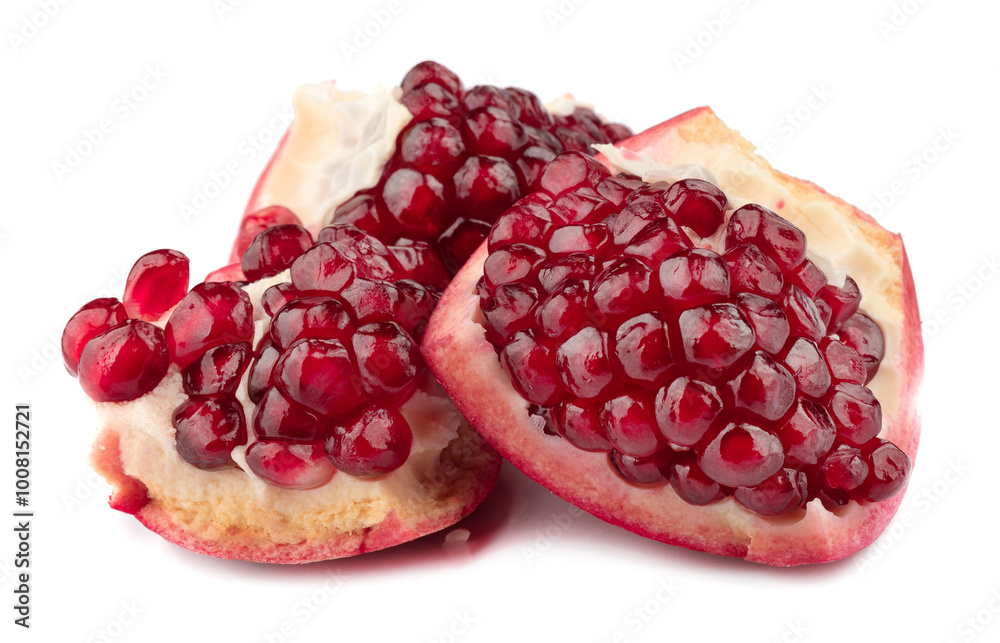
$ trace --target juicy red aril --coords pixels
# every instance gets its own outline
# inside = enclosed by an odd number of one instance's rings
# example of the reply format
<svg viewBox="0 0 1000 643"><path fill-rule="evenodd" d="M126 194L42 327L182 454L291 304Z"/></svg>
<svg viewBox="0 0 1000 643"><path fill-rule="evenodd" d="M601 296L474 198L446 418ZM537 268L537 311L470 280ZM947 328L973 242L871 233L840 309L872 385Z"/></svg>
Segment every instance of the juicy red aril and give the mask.
<svg viewBox="0 0 1000 643"><path fill-rule="evenodd" d="M707 181L696 179L682 179L672 184L664 196L664 204L668 212L678 224L689 227L702 237L710 237L722 224L727 198L720 188Z"/></svg>
<svg viewBox="0 0 1000 643"><path fill-rule="evenodd" d="M94 337L103 333L124 322L128 317L125 307L115 298L101 298L89 302L79 309L68 321L61 337L61 349L65 365L70 375L77 376L81 354L87 342Z"/></svg>
<svg viewBox="0 0 1000 643"><path fill-rule="evenodd" d="M803 290L794 285L789 287L782 303L790 326L791 335L808 338L818 342L826 333L826 326L815 303Z"/></svg>
<svg viewBox="0 0 1000 643"><path fill-rule="evenodd" d="M795 400L795 381L792 375L766 352L757 351L748 365L736 374L730 384L734 401L734 408L745 411L765 420L775 421L781 418L791 407Z"/></svg>
<svg viewBox="0 0 1000 643"><path fill-rule="evenodd" d="M668 483L664 472L669 470L672 453L669 449L662 449L648 456L631 456L615 450L608 454L611 465L618 474L627 481L638 486L649 487L658 486Z"/></svg>
<svg viewBox="0 0 1000 643"><path fill-rule="evenodd" d="M728 224L725 240L726 248L731 248L744 243L753 243L784 269L794 269L805 259L806 243L805 235L796 227L765 207L754 204L749 204L735 210Z"/></svg>
<svg viewBox="0 0 1000 643"><path fill-rule="evenodd" d="M261 232L251 243L242 256L241 266L247 281L254 281L280 273L286 269L306 250L313 245L312 235L303 226L295 224L275 225Z"/></svg>
<svg viewBox="0 0 1000 643"><path fill-rule="evenodd" d="M579 152L567 152L557 156L546 168L540 179L540 188L553 198L573 189L583 187L596 188L600 181L609 175L606 168L586 154Z"/></svg>
<svg viewBox="0 0 1000 643"><path fill-rule="evenodd" d="M521 123L509 112L501 108L492 106L476 107L468 112L463 122L463 133L474 153L496 156L504 156L520 150L529 142Z"/></svg>
<svg viewBox="0 0 1000 643"><path fill-rule="evenodd" d="M453 172L461 162L466 150L461 134L450 122L442 118L433 118L416 123L403 134L400 147L400 156L403 161L421 172L434 174L440 176Z"/></svg>
<svg viewBox="0 0 1000 643"><path fill-rule="evenodd" d="M454 188L457 208L466 213L482 220L492 221L510 205L514 203L521 195L517 174L513 166L503 158L477 155L470 156L454 175Z"/></svg>
<svg viewBox="0 0 1000 643"><path fill-rule="evenodd" d="M282 352L269 338L265 338L258 347L250 372L248 380L248 396L251 402L256 404L267 389L273 385L272 377L274 366Z"/></svg>
<svg viewBox="0 0 1000 643"><path fill-rule="evenodd" d="M321 415L329 417L341 416L365 401L360 377L355 372L349 353L339 341L324 339L304 339L294 344L280 357L275 366L273 375L275 384L283 395Z"/></svg>
<svg viewBox="0 0 1000 643"><path fill-rule="evenodd" d="M288 282L274 285L265 290L261 297L261 304L266 314L271 317L288 302L298 296L298 292L292 283Z"/></svg>
<svg viewBox="0 0 1000 643"><path fill-rule="evenodd" d="M548 206L553 221L565 224L599 223L609 214L613 211L612 205L592 189L581 189L558 197Z"/></svg>
<svg viewBox="0 0 1000 643"><path fill-rule="evenodd" d="M654 201L629 203L615 215L611 228L614 244L621 246L629 246L636 236L654 221L661 220L666 217L666 211L660 203ZM649 245L652 234L647 233L637 246L632 246L632 251L636 256L651 257L654 252L660 254L667 252L663 256L669 256L669 248L665 249L651 246L646 251L644 243ZM672 227L668 231L676 237L673 245L690 246L684 244L679 229ZM602 185L611 180L606 178ZM658 238L664 238L661 232Z"/></svg>
<svg viewBox="0 0 1000 643"><path fill-rule="evenodd" d="M393 321L398 323L409 332L417 332L426 321L423 311L407 293L405 289L389 282L358 279L341 293L341 297L355 321L359 325L379 321Z"/></svg>
<svg viewBox="0 0 1000 643"><path fill-rule="evenodd" d="M517 87L507 87L506 93L509 100L516 105L522 122L532 127L543 128L551 126L554 121L551 115L545 108L543 104L535 94Z"/></svg>
<svg viewBox="0 0 1000 643"><path fill-rule="evenodd" d="M511 244L489 255L484 265L484 274L488 287L495 288L503 284L518 281L531 282L531 276L536 275L541 264L547 256L540 248L525 244Z"/></svg>
<svg viewBox="0 0 1000 643"><path fill-rule="evenodd" d="M601 409L597 406L585 402L571 401L565 401L556 405L549 414L555 431L573 445L583 450L604 452L609 451L613 448L606 436L601 421Z"/></svg>
<svg viewBox="0 0 1000 643"><path fill-rule="evenodd" d="M740 293L733 298L739 310L748 322L753 331L758 347L772 354L777 354L785 344L790 333L790 324L784 311L779 304L763 297L747 293Z"/></svg>
<svg viewBox="0 0 1000 643"><path fill-rule="evenodd" d="M818 294L819 299L827 303L831 310L831 317L828 328L832 332L838 331L843 323L857 312L861 301L861 294L857 284L853 279L847 276L843 287L827 285L822 288Z"/></svg>
<svg viewBox="0 0 1000 643"><path fill-rule="evenodd" d="M399 245L389 246L388 249L398 263L398 268L394 271L393 278L411 280L430 287L441 288L445 287L449 281L447 270L441 259L428 242L414 241L406 245Z"/></svg>
<svg viewBox="0 0 1000 643"><path fill-rule="evenodd" d="M236 255L241 256L253 241L263 230L276 225L301 223L299 219L291 210L283 206L275 205L261 209L243 218L235 247Z"/></svg>
<svg viewBox="0 0 1000 643"><path fill-rule="evenodd" d="M579 398L593 398L598 396L611 384L613 377L607 353L606 338L597 328L591 326L581 330L562 343L556 351L556 361L559 378L566 390Z"/></svg>
<svg viewBox="0 0 1000 643"><path fill-rule="evenodd" d="M171 359L183 368L199 357L205 350L224 343L248 341L253 337L253 309L248 294L231 282L197 284L181 301L170 316L165 329L166 340Z"/></svg>
<svg viewBox="0 0 1000 643"><path fill-rule="evenodd" d="M824 273L811 261L807 259L798 266L791 275L791 280L794 284L805 292L810 298L814 298L821 289L827 285L827 279Z"/></svg>
<svg viewBox="0 0 1000 643"><path fill-rule="evenodd" d="M617 451L635 457L651 456L661 445L661 441L653 412L651 394L638 390L631 390L610 398L604 405L600 414L602 426L608 439Z"/></svg>
<svg viewBox="0 0 1000 643"><path fill-rule="evenodd" d="M781 469L784 455L780 440L772 434L757 426L744 423L729 423L705 445L697 462L706 475L721 485L731 487L752 487L764 481Z"/></svg>
<svg viewBox="0 0 1000 643"><path fill-rule="evenodd" d="M653 287L651 270L638 260L633 258L624 258L608 266L595 278L592 288L592 294L596 316L602 327L613 328L621 321L640 311L647 300Z"/></svg>
<svg viewBox="0 0 1000 643"><path fill-rule="evenodd" d="M414 66L405 76L401 83L402 90L406 93L416 86L424 83L433 82L445 88L452 93L457 95L462 92L463 86L458 76L444 66L434 61L424 61Z"/></svg>
<svg viewBox="0 0 1000 643"><path fill-rule="evenodd" d="M661 269L664 262L675 253L691 248L692 244L690 240L671 218L664 218L653 221L640 230L628 243L625 247L624 254L641 260L652 269ZM633 204L628 207L638 206L642 204Z"/></svg>
<svg viewBox="0 0 1000 643"><path fill-rule="evenodd" d="M352 225L373 234L386 229L387 225L387 215L371 190L365 190L359 192L353 197L337 207L334 212L334 219L340 223Z"/></svg>
<svg viewBox="0 0 1000 643"><path fill-rule="evenodd" d="M593 281L597 272L596 262L593 256L582 253L575 253L554 260L549 263L540 271L538 276L540 284L545 291L550 293L554 291L560 282L566 279L577 279L587 281Z"/></svg>
<svg viewBox="0 0 1000 643"><path fill-rule="evenodd" d="M242 406L235 398L229 397L196 398L189 400L177 408L172 417L172 423L176 431L175 437L178 454L186 461L200 469L211 470L235 466L231 456L233 448L246 443L247 439L246 423Z"/></svg>
<svg viewBox="0 0 1000 643"><path fill-rule="evenodd" d="M615 356L621 369L629 378L641 384L656 387L665 383L668 378L668 371L672 363L667 326L662 320L650 313L645 313L623 323L618 329L615 340Z"/></svg>
<svg viewBox="0 0 1000 643"><path fill-rule="evenodd" d="M118 402L136 399L153 390L165 376L169 365L167 347L163 331L152 324L138 320L127 320L121 324L92 338L85 344L79 360L78 373L81 386L90 398L99 402Z"/></svg>
<svg viewBox="0 0 1000 643"><path fill-rule="evenodd" d="M714 386L708 383L682 376L677 378L668 386L661 388L656 397L655 408L658 427L663 436L673 444L681 446L693 446L701 440L723 409L723 403Z"/></svg>
<svg viewBox="0 0 1000 643"><path fill-rule="evenodd" d="M819 403L809 400L798 400L794 411L776 433L785 447L785 462L790 465L800 467L815 465L823 459L833 446L837 432L829 412Z"/></svg>
<svg viewBox="0 0 1000 643"><path fill-rule="evenodd" d="M333 243L318 243L295 260L291 266L291 281L295 288L301 291L318 291L338 293L351 284L357 275L357 266Z"/></svg>
<svg viewBox="0 0 1000 643"><path fill-rule="evenodd" d="M784 278L780 268L754 244L744 244L729 250L722 256L728 267L732 282L731 288L735 292L749 292L772 297L780 293L784 285Z"/></svg>
<svg viewBox="0 0 1000 643"><path fill-rule="evenodd" d="M880 404L868 388L854 384L841 383L834 387L826 404L837 427L839 439L860 447L876 436L881 429L882 413Z"/></svg>
<svg viewBox="0 0 1000 643"><path fill-rule="evenodd" d="M819 345L822 351L824 359L830 370L831 378L834 383L844 382L862 385L867 382L867 372L864 362L857 352L836 339L824 338Z"/></svg>
<svg viewBox="0 0 1000 643"><path fill-rule="evenodd" d="M183 384L185 392L189 395L207 396L222 395L233 395L240 380L248 365L252 350L249 342L241 342L220 345L210 349L183 370Z"/></svg>
<svg viewBox="0 0 1000 643"><path fill-rule="evenodd" d="M554 340L563 340L576 333L589 322L587 310L590 291L590 284L585 281L567 279L560 284L555 291L539 304L536 313L536 322L543 335Z"/></svg>
<svg viewBox="0 0 1000 643"><path fill-rule="evenodd" d="M862 313L856 313L845 321L838 330L840 341L855 351L863 360L867 373L866 383L875 377L885 353L884 337L878 325L869 317Z"/></svg>
<svg viewBox="0 0 1000 643"><path fill-rule="evenodd" d="M403 232L418 238L428 238L435 237L440 229L449 222L443 184L432 175L421 173L413 169L403 168L393 173L386 181L382 195L387 209Z"/></svg>
<svg viewBox="0 0 1000 643"><path fill-rule="evenodd" d="M270 337L279 350L285 350L298 340L309 338L336 339L344 343L349 342L354 330L353 324L343 305L336 299L318 296L294 298L275 313L270 326Z"/></svg>
<svg viewBox="0 0 1000 643"><path fill-rule="evenodd" d="M549 232L553 227L552 219L546 208L539 204L533 203L518 202L497 219L489 233L489 247L492 252L505 245L537 239L547 239Z"/></svg>
<svg viewBox="0 0 1000 643"><path fill-rule="evenodd" d="M508 91L495 86L483 85L478 85L468 90L463 98L463 106L470 111L488 107L494 107L514 116L520 116L520 103L514 100Z"/></svg>
<svg viewBox="0 0 1000 643"><path fill-rule="evenodd" d="M336 468L327 456L321 442L295 443L273 440L260 440L251 445L247 450L246 455L247 464L253 473L272 484L286 489L301 490L311 489L323 486L331 480L336 472Z"/></svg>
<svg viewBox="0 0 1000 643"><path fill-rule="evenodd" d="M868 477L862 487L862 493L865 500L877 502L893 496L900 491L906 483L911 466L911 462L908 456L895 445L888 441L875 439L864 448L864 457L869 469Z"/></svg>
<svg viewBox="0 0 1000 643"><path fill-rule="evenodd" d="M368 404L335 426L332 435L325 441L325 449L330 459L338 469L350 475L363 478L380 476L399 468L408 458L412 443L412 432L405 418L393 408Z"/></svg>
<svg viewBox="0 0 1000 643"><path fill-rule="evenodd" d="M459 101L455 94L435 82L427 82L413 86L402 95L401 102L414 116L417 121L437 116L448 117L455 113L460 107Z"/></svg>
<svg viewBox="0 0 1000 643"><path fill-rule="evenodd" d="M680 314L678 324L684 355L689 363L712 369L724 369L734 364L753 347L755 339L754 332L735 305L723 303L689 309Z"/></svg>
<svg viewBox="0 0 1000 643"><path fill-rule="evenodd" d="M532 313L539 297L537 289L524 284L515 282L498 286L493 296L481 302L481 308L493 331L498 334L500 339L505 341L518 331L532 324L534 320Z"/></svg>
<svg viewBox="0 0 1000 643"><path fill-rule="evenodd" d="M557 401L563 392L556 369L555 352L544 343L539 343L530 332L521 331L515 334L500 353L501 364L519 393L527 400L535 404L550 405Z"/></svg>
<svg viewBox="0 0 1000 643"><path fill-rule="evenodd" d="M670 466L668 478L672 488L679 497L689 504L700 506L709 504L722 499L724 495L720 484L706 475L699 466L692 452L678 454Z"/></svg>
<svg viewBox="0 0 1000 643"><path fill-rule="evenodd" d="M805 473L794 469L786 468L780 470L764 481L751 488L743 487L736 489L733 495L737 503L758 514L766 516L777 516L789 513L802 506L806 502L808 491L808 481Z"/></svg>
<svg viewBox="0 0 1000 643"><path fill-rule="evenodd" d="M813 398L819 398L825 395L831 384L831 378L830 371L816 343L808 339L798 338L792 344L783 360L783 364L793 376L800 393Z"/></svg>
<svg viewBox="0 0 1000 643"><path fill-rule="evenodd" d="M353 337L353 350L358 362L358 369L365 392L371 398L402 396L411 391L416 379L423 371L425 366L417 344L398 324L390 322L380 322L360 326Z"/></svg>
<svg viewBox="0 0 1000 643"><path fill-rule="evenodd" d="M546 166L556 157L556 153L545 147L534 145L523 150L515 163L515 167L520 177L522 184L529 190L534 190L538 188L541 176Z"/></svg>
<svg viewBox="0 0 1000 643"><path fill-rule="evenodd" d="M126 280L123 302L129 317L149 321L156 321L183 298L188 288L190 270L188 257L176 250L164 249L148 253L139 258L133 266Z"/></svg>
<svg viewBox="0 0 1000 643"><path fill-rule="evenodd" d="M277 388L269 388L263 394L256 408L252 419L254 432L259 439L268 438L309 441L323 437L319 418L308 409L284 396Z"/></svg>
<svg viewBox="0 0 1000 643"><path fill-rule="evenodd" d="M456 273L466 262L489 234L491 229L490 224L481 220L458 217L449 228L442 233L438 240L439 251L442 261L450 274Z"/></svg>
<svg viewBox="0 0 1000 643"><path fill-rule="evenodd" d="M847 445L840 445L828 455L821 466L821 480L823 488L834 501L843 498L843 494L853 491L863 484L869 473L869 468L860 449Z"/></svg>
<svg viewBox="0 0 1000 643"><path fill-rule="evenodd" d="M728 297L730 288L729 272L724 261L714 252L701 249L693 249L679 252L660 263L659 276L662 294L669 309L685 309L719 301Z"/></svg>
<svg viewBox="0 0 1000 643"><path fill-rule="evenodd" d="M607 227L601 224L592 225L570 225L562 226L554 230L549 241L549 251L553 254L561 254L584 253L600 255L610 239Z"/></svg>

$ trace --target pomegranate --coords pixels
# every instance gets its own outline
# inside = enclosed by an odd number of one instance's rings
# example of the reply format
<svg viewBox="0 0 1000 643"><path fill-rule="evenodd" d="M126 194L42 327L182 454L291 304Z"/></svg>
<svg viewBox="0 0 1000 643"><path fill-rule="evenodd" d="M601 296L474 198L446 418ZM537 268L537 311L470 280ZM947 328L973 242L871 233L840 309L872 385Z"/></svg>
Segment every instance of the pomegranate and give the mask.
<svg viewBox="0 0 1000 643"><path fill-rule="evenodd" d="M342 93L330 83L301 89L295 96L297 119L263 175L243 221L231 263L188 291L188 261L179 251L162 250L143 256L130 274L124 304L108 299L89 303L68 323L63 343L67 366L98 404L102 424L93 455L95 467L114 485L111 506L132 514L153 531L188 549L221 557L277 563L298 563L346 556L391 546L451 525L478 505L497 479L500 457L464 422L425 365L419 346L430 314L450 277L487 235L496 217L520 196L535 189L545 163L565 149L584 149L631 134L625 126L604 123L593 111L566 100L554 114L524 89L481 86L465 90L454 73L429 61L408 72L400 89Z"/></svg>
<svg viewBox="0 0 1000 643"><path fill-rule="evenodd" d="M560 496L610 523L667 543L773 565L815 563L845 558L874 541L898 508L917 447L919 428L914 401L922 370L922 348L914 289L902 241L863 213L810 183L776 172L707 108L701 107L610 147L596 160L572 151L557 155L541 173L538 190L523 197L499 217L488 238L449 285L424 334L423 356L464 415L507 460Z"/></svg>

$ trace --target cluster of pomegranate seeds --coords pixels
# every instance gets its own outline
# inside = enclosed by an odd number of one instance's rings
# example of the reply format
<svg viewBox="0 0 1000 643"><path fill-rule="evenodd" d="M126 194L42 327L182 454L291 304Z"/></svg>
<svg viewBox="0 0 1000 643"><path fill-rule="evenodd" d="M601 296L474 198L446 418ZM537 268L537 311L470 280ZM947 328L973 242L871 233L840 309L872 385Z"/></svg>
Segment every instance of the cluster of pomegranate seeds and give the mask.
<svg viewBox="0 0 1000 643"><path fill-rule="evenodd" d="M633 135L623 124L603 122L592 109L578 106L571 115L551 115L535 94L521 89L481 85L466 89L456 74L438 63L427 61L414 66L403 79L401 101L413 117L397 138L395 150L374 187L362 190L337 208L334 220L351 224L393 247L420 242L438 254L449 274L454 274L486 237L494 220L520 197L537 189L539 177L547 162L563 151L574 150L590 154L592 144L616 142ZM245 247L263 228L298 222L293 213L274 205L245 218L238 247ZM447 274L437 277L441 287L449 280ZM421 283L435 283L415 276Z"/></svg>
<svg viewBox="0 0 1000 643"><path fill-rule="evenodd" d="M798 228L766 208L750 203L729 214L726 194L708 181L693 179L647 184L628 174L613 176L593 159L576 151L558 155L538 177L539 190L518 201L498 218L489 235L489 253L478 289L487 334L515 388L559 435L580 449L609 453L609 464L629 483L646 486L669 484L684 501L700 506L730 496L746 509L768 517L790 513L817 496L829 506L886 499L902 489L911 461L897 446L876 437L881 428L881 406L866 385L876 374L885 353L880 327L859 309L861 293L853 279L835 287L806 255L806 238Z"/></svg>

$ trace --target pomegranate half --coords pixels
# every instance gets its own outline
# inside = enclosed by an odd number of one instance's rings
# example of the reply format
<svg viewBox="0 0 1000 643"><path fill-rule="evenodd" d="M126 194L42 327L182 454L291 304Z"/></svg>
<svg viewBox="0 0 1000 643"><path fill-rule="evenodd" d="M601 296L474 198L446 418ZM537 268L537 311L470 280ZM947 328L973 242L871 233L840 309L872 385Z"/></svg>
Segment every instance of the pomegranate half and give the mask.
<svg viewBox="0 0 1000 643"><path fill-rule="evenodd" d="M604 520L650 538L696 550L782 566L833 561L858 552L883 531L899 506L920 433L915 400L924 362L914 285L902 241L861 211L808 182L777 172L708 108L698 108L603 150L605 169L581 157L559 156L540 178L541 189L509 209L445 291L421 344L426 360L465 417L511 463L561 497Z"/></svg>

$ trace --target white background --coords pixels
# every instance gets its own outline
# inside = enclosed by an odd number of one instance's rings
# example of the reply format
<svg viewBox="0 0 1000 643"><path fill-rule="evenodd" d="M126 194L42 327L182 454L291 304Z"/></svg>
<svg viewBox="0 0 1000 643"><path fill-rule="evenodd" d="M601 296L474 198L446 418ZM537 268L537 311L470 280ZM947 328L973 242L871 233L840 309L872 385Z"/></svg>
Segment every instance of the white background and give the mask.
<svg viewBox="0 0 1000 643"><path fill-rule="evenodd" d="M401 641L619 640L847 641L996 641L1000 635L1000 549L996 541L997 375L997 185L998 11L996 3L885 0L831 3L542 1L441 3L428 0L305 2L66 2L47 20L35 0L5 0L0 15L0 186L0 272L4 273L0 412L13 416L15 402L33 404L33 629L13 627L13 524L0 519L0 601L4 641L345 640ZM548 99L569 90L638 130L704 103L761 147L771 140L769 158L782 170L807 178L869 211L906 239L925 325L926 375L922 398L924 433L908 495L892 528L872 548L840 563L783 571L656 544L581 514L507 466L493 496L467 524L473 534L467 548L443 549L441 534L387 552L303 567L272 567L217 560L176 548L105 504L108 487L90 471L86 459L96 420L83 394L56 357L58 336L68 316L90 298L121 293L123 276L140 253L171 246L190 255L196 277L224 263L248 192L284 126L278 120L296 84L337 78L346 89L398 83L409 66L428 57L450 65L469 86L481 82L522 85ZM105 118L112 128L68 173L54 169ZM13 511L13 456L0 461L0 514ZM118 95L134 91L150 73L164 76L135 107L124 107ZM214 196L188 218L181 211L206 189ZM207 188L227 166L238 171L223 189ZM13 417L4 422L3 454L12 452ZM354 43L364 28L378 34Z"/></svg>

